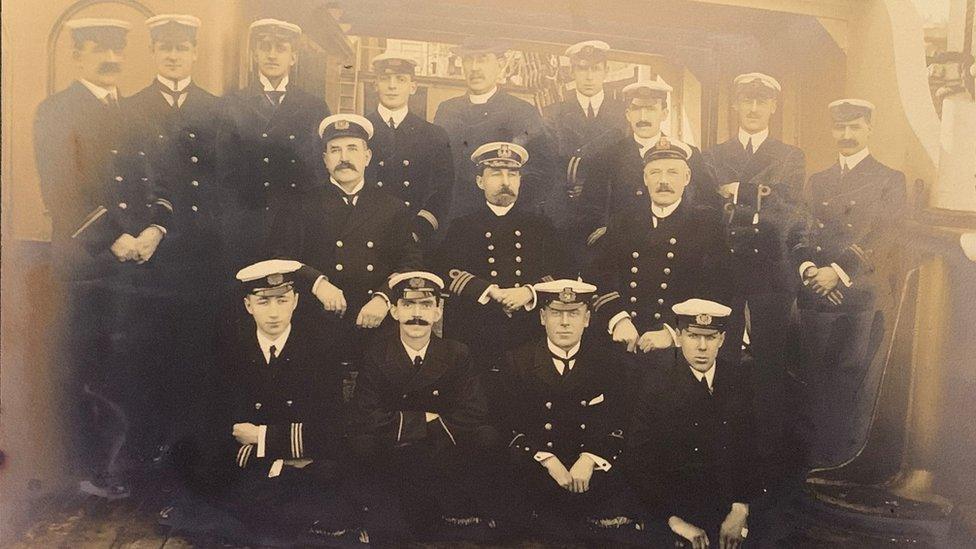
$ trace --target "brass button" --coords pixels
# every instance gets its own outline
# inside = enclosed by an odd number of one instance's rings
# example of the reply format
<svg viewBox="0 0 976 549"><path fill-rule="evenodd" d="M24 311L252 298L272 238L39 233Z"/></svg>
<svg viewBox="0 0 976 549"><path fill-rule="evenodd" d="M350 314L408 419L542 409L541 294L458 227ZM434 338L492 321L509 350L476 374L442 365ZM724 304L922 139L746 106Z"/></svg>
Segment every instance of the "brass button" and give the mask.
<svg viewBox="0 0 976 549"><path fill-rule="evenodd" d="M636 303L638 299L636 296L631 296L630 298L630 302L632 303Z"/></svg>
<svg viewBox="0 0 976 549"><path fill-rule="evenodd" d="M632 252L632 257L635 259L639 258L639 253L637 251L633 251L635 252Z"/></svg>
<svg viewBox="0 0 976 549"><path fill-rule="evenodd" d="M635 281L631 281L629 284L630 287L632 288L636 288L637 286L637 282Z"/></svg>
<svg viewBox="0 0 976 549"><path fill-rule="evenodd" d="M662 288L660 289L667 289L668 287L667 283L661 283L660 287Z"/></svg>
<svg viewBox="0 0 976 549"><path fill-rule="evenodd" d="M552 430L552 424L550 423L546 423L544 426L545 430Z"/></svg>
<svg viewBox="0 0 976 549"><path fill-rule="evenodd" d="M675 256L676 255L672 252L667 252L666 257L669 259L673 259Z"/></svg>
<svg viewBox="0 0 976 549"><path fill-rule="evenodd" d="M381 187L383 186L383 182L381 181L377 181L376 185L378 186L376 187Z"/></svg>
<svg viewBox="0 0 976 549"><path fill-rule="evenodd" d="M661 314L659 313L655 313L654 316L655 319L659 319L661 318Z"/></svg>
<svg viewBox="0 0 976 549"><path fill-rule="evenodd" d="M115 179L117 182L121 182L125 179L121 176L116 176Z"/></svg>
<svg viewBox="0 0 976 549"><path fill-rule="evenodd" d="M337 271L342 271L343 269L343 265L341 264L336 264L335 269Z"/></svg>
<svg viewBox="0 0 976 549"><path fill-rule="evenodd" d="M673 245L676 244L677 241L676 238L673 237L669 239L669 243Z"/></svg>
<svg viewBox="0 0 976 549"><path fill-rule="evenodd" d="M366 266L366 270L370 272L371 272L374 270L374 266L371 264L367 264Z"/></svg>
<svg viewBox="0 0 976 549"><path fill-rule="evenodd" d="M490 272L490 276L493 277L497 277L497 271L494 271L494 270Z"/></svg>
<svg viewBox="0 0 976 549"><path fill-rule="evenodd" d="M519 269L515 270L515 275L517 276L521 276L521 270L517 270Z"/></svg>
<svg viewBox="0 0 976 549"><path fill-rule="evenodd" d="M118 207L121 209L125 209L127 208L127 204L124 202L122 202L118 204Z"/></svg>
<svg viewBox="0 0 976 549"><path fill-rule="evenodd" d="M659 305L663 305L664 301L662 298L659 298L657 301L657 302Z"/></svg>
<svg viewBox="0 0 976 549"><path fill-rule="evenodd" d="M489 251L493 251L495 248L493 244L489 244L487 248Z"/></svg>
<svg viewBox="0 0 976 549"><path fill-rule="evenodd" d="M336 241L335 245L340 248L344 246L343 241L339 240L337 241Z"/></svg>
<svg viewBox="0 0 976 549"><path fill-rule="evenodd" d="M268 157L264 157L263 160L265 163L269 163L269 161L270 161Z"/></svg>
<svg viewBox="0 0 976 549"><path fill-rule="evenodd" d="M385 166L384 165L384 161L382 160L380 160L378 164L381 167Z"/></svg>
<svg viewBox="0 0 976 549"><path fill-rule="evenodd" d="M485 235L486 238L491 238L492 234L490 231L488 232L486 232Z"/></svg>
<svg viewBox="0 0 976 549"><path fill-rule="evenodd" d="M374 242L372 241L367 241L366 244L367 248L373 248L374 246Z"/></svg>
<svg viewBox="0 0 976 549"><path fill-rule="evenodd" d="M522 247L522 246L520 242L516 242L515 244L515 248L517 249L521 249Z"/></svg>
<svg viewBox="0 0 976 549"><path fill-rule="evenodd" d="M552 448L553 447L553 443L550 441L546 443L546 445L548 448Z"/></svg>
<svg viewBox="0 0 976 549"><path fill-rule="evenodd" d="M195 187L199 186L199 182L197 180L193 180L192 182L191 180L191 185Z"/></svg>
<svg viewBox="0 0 976 549"><path fill-rule="evenodd" d="M671 274L671 270L670 268L666 268L663 270L664 274L668 275Z"/></svg>
<svg viewBox="0 0 976 549"><path fill-rule="evenodd" d="M191 156L190 159L191 162L193 163L197 163L199 159L195 156Z"/></svg>
<svg viewBox="0 0 976 549"><path fill-rule="evenodd" d="M514 234L516 235L514 236L520 237L522 234L520 230L515 230Z"/></svg>
<svg viewBox="0 0 976 549"><path fill-rule="evenodd" d="M192 205L191 208L192 211L197 212L198 210L198 206L194 205Z"/></svg>
<svg viewBox="0 0 976 549"><path fill-rule="evenodd" d="M489 264L491 264L495 263L495 258L491 257L490 257L486 259Z"/></svg>
<svg viewBox="0 0 976 549"><path fill-rule="evenodd" d="M585 424L580 424L580 428L581 430L585 430L586 426Z"/></svg>
<svg viewBox="0 0 976 549"><path fill-rule="evenodd" d="M410 183L410 182L406 180L404 181L403 182L403 186L408 187L409 187Z"/></svg>
<svg viewBox="0 0 976 549"><path fill-rule="evenodd" d="M636 274L638 271L638 266L637 268L636 266L631 268L631 272Z"/></svg>
<svg viewBox="0 0 976 549"><path fill-rule="evenodd" d="M547 409L551 409L552 407L552 402L547 402L546 401L545 406Z"/></svg>

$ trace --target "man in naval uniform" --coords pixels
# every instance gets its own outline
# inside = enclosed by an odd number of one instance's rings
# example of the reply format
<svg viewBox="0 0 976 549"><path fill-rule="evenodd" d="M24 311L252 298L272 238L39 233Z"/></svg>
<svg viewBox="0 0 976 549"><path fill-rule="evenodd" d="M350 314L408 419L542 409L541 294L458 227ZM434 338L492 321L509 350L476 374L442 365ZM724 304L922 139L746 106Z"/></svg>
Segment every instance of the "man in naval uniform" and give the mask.
<svg viewBox="0 0 976 549"><path fill-rule="evenodd" d="M243 322L221 342L218 390L213 392L212 424L205 426L212 468L208 497L257 532L283 535L288 539L332 541L361 524L356 523L356 513L342 492L340 462L344 457L342 442L343 425L340 373L329 339L310 323L292 319L301 295L295 289L301 262L286 260L264 260L240 270L236 276L241 285L244 307L253 320Z"/></svg>
<svg viewBox="0 0 976 549"><path fill-rule="evenodd" d="M533 515L538 516L544 531L570 537L606 537L615 532L634 531L634 507L627 508L629 492L623 477L621 457L627 425L624 384L626 379L620 350L602 345L599 339L584 336L590 320L590 307L597 289L593 285L570 279L534 284L540 303L540 319L546 334L508 353L502 368L503 390L499 410L499 431L510 438L508 445L513 468L511 504L521 512L523 522Z"/></svg>
<svg viewBox="0 0 976 549"><path fill-rule="evenodd" d="M147 18L151 42L151 49L157 73L151 84L130 98L135 138L147 155L150 177L166 189L175 211L169 233L153 258L153 293L143 296L141 311L155 311L150 315L140 315L132 320L143 324L142 332L150 336L140 344L143 358L156 364L149 371L155 382L158 397L148 398L155 410L152 415L162 436L155 444L169 445L187 433L204 399L200 392L206 385L214 350L218 287L223 287L217 259L221 252L219 221L220 191L214 176L217 97L193 83L192 72L197 56L197 34L201 20L191 15L167 14Z"/></svg>
<svg viewBox="0 0 976 549"><path fill-rule="evenodd" d="M627 450L631 465L632 484L645 504L650 527L667 525L675 538L695 548L716 547L739 547L748 534L750 503L755 502L759 493L754 451L751 382L739 364L725 362L718 357L731 309L716 302L695 298L673 305L677 318L677 338L680 348L666 367L656 375L646 377L636 405Z"/></svg>
<svg viewBox="0 0 976 549"><path fill-rule="evenodd" d="M147 275L155 266L149 263L166 234L174 210L163 189L148 177L144 152L126 134L130 120L127 105L118 95L117 82L123 66L129 23L112 19L79 19L66 22L73 42L72 58L79 70L78 79L66 89L51 96L39 105L34 126L35 150L42 195L52 219L52 256L66 311L58 345L66 363L67 407L80 422L69 430L78 437L70 442L86 478L80 486L86 492L109 498L124 497L129 493L122 478L123 458L142 459L145 455L139 441L125 438L132 432L128 426L147 417L139 406L144 377L130 353L138 350L134 344L144 336L128 324L135 296L149 289Z"/></svg>
<svg viewBox="0 0 976 549"><path fill-rule="evenodd" d="M496 142L482 145L472 153L470 160L477 167L476 186L483 191L484 203L478 211L459 217L449 229L434 263L448 281L448 291L453 297L446 305L444 331L445 337L463 342L470 347L474 362L486 371L496 370L503 353L539 336L541 329L532 311L537 304L532 284L556 277L567 268L562 243L547 219L522 205L521 169L528 157L527 150L515 143Z"/></svg>
<svg viewBox="0 0 976 549"><path fill-rule="evenodd" d="M709 295L728 296L729 290L728 262L718 212L705 206L689 204L683 195L692 178L688 160L691 151L685 144L663 137L645 153L644 180L650 203L645 207L614 215L605 234L597 239L595 255L587 277L596 283L602 295L594 304L595 319L600 326L608 326L614 342L622 342L630 352L666 349L675 345L674 318L671 308L674 304L705 292Z"/></svg>
<svg viewBox="0 0 976 549"><path fill-rule="evenodd" d="M808 209L812 215L809 225L793 247L793 261L803 286L798 297L801 325L801 342L807 362L804 375L811 390L811 408L808 413L816 429L810 462L819 465L835 465L855 455L867 435L884 365L874 363L874 356L884 335L885 321L882 311L900 285L896 252L906 205L905 175L874 159L868 148L875 108L870 102L858 99L843 99L831 103L828 109L833 120L832 133L838 149L838 163L810 177Z"/></svg>
<svg viewBox="0 0 976 549"><path fill-rule="evenodd" d="M297 61L301 30L296 24L272 19L260 19L250 25L250 46L257 74L248 87L229 94L222 100L217 138L219 182L230 195L224 216L226 256L231 268L236 269L270 255L268 240L272 220L279 215L294 215L310 189L321 181L321 149L316 130L319 122L331 112L322 99L302 90L291 81L291 72Z"/></svg>
<svg viewBox="0 0 976 549"><path fill-rule="evenodd" d="M798 286L786 242L789 231L800 219L800 204L805 175L804 155L801 150L770 136L770 118L777 110L781 87L776 78L760 73L738 75L733 81L734 109L738 118L739 130L737 136L706 151L704 157L724 202L727 241L731 256L736 295L731 303L733 311L722 356L733 361L739 361L747 306L749 315L749 338L756 367L757 394L764 395L757 402L757 417L762 433L763 447L772 449L780 443L788 405L786 397L788 342L793 335L791 311Z"/></svg>
<svg viewBox="0 0 976 549"><path fill-rule="evenodd" d="M624 103L606 95L604 85L608 72L607 53L611 47L603 41L592 40L577 43L567 48L565 54L570 60L576 90L566 100L546 107L543 115L549 140L557 150L555 173L556 177L546 208L547 215L557 228L574 238L580 238L578 200L585 182L583 166L624 137L628 130ZM583 250L584 242L574 242L573 249Z"/></svg>
<svg viewBox="0 0 976 549"><path fill-rule="evenodd" d="M440 295L444 288L443 280L431 273L416 271L397 274L391 279L393 306L390 313L398 324L397 330L375 340L364 358L352 404L351 443L363 482L378 481L380 489L365 490L368 499L374 499L384 492L397 495L415 537L433 533L446 536L461 531L485 531L494 529L496 523L482 513L486 505L499 500L485 495L491 491L486 481L493 462L483 453L497 443L497 434L487 423L487 401L481 386L481 372L472 362L467 346L432 335L433 324L441 318ZM380 528L385 520L378 516Z"/></svg>
<svg viewBox="0 0 976 549"><path fill-rule="evenodd" d="M454 169L449 140L445 131L409 111L408 101L418 88L415 81L416 61L389 52L375 56L372 62L377 79L376 88L379 99L377 110L367 115L374 128L374 134L369 144L374 157L367 169L366 184L387 190L402 201L415 217L412 231L425 246L445 220L450 201L454 178Z"/></svg>
<svg viewBox="0 0 976 549"><path fill-rule="evenodd" d="M450 214L451 220L480 209L482 194L475 181L478 170L468 161L474 150L487 142L513 142L527 149L533 157L533 162L525 167L524 180L523 205L531 209L537 209L540 203L546 199L550 183L551 155L538 109L529 103L498 89L497 82L502 70L507 49L504 44L483 38L470 37L453 51L461 57L467 90L465 95L444 101L438 106L433 122L447 131L453 156L455 173Z"/></svg>
<svg viewBox="0 0 976 549"><path fill-rule="evenodd" d="M583 187L580 197L580 228L588 244L592 245L596 238L605 231L610 217L617 213L635 208L645 210L649 201L643 181L643 159L648 149L657 144L664 135L661 129L662 124L669 116L668 94L673 90L668 84L658 81L640 81L628 85L622 89L626 106L625 116L630 128L629 134L607 147L591 160L581 163L580 169L589 183ZM691 170L691 181L686 193L686 199L699 201L695 196L701 194L700 189L713 189L707 168L702 161L700 153L696 147L687 145L691 152L688 162Z"/></svg>
<svg viewBox="0 0 976 549"><path fill-rule="evenodd" d="M337 344L336 353L353 367L362 354L367 339L387 316L389 305L387 280L392 274L412 270L421 266L421 252L411 233L413 216L400 200L389 193L366 184L364 172L372 157L367 143L373 132L373 125L361 115L337 114L323 119L319 127L325 166L329 173L328 182L307 195L298 216L279 216L275 224L276 255L302 261L307 267L301 271L302 289L314 295L327 313L324 319Z"/></svg>

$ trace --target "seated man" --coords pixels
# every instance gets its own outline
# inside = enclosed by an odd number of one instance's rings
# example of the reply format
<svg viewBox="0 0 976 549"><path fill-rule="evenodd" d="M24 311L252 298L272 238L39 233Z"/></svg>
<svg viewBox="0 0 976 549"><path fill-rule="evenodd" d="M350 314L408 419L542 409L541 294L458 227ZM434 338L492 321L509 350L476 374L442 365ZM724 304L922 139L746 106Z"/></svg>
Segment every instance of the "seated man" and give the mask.
<svg viewBox="0 0 976 549"><path fill-rule="evenodd" d="M609 534L623 525L632 534L636 525L626 514L629 491L623 480L618 461L624 445L623 350L606 346L583 336L589 324L591 305L596 287L581 281L562 279L533 286L541 304L540 318L547 336L526 344L508 354L501 373L503 381L502 424L498 431L511 433L510 451L513 468L513 502L521 514L545 517L544 529L556 535L580 536Z"/></svg>
<svg viewBox="0 0 976 549"><path fill-rule="evenodd" d="M352 444L363 483L377 476L382 489L398 496L404 513L415 536L427 532L449 534L459 530L484 532L495 524L476 514L475 502L484 497L479 481L487 460L479 453L497 439L492 428L486 425L487 403L481 384L480 373L470 360L467 347L460 343L432 336L432 327L441 317L439 293L444 289L443 281L435 274L415 271L391 276L392 300L391 316L399 323L397 333L379 335L364 357L353 399ZM392 521L385 519L376 526L381 527Z"/></svg>
<svg viewBox="0 0 976 549"><path fill-rule="evenodd" d="M223 339L219 368L221 376L216 394L216 423L209 446L216 451L216 479L213 494L217 506L237 516L243 523L290 537L302 536L329 541L347 535L365 537L365 532L352 532L350 528L358 519L338 493L340 445L342 430L340 375L329 346L311 326L292 324L292 315L300 299L293 286L301 262L269 259L249 266L236 273L245 291L243 304L255 323L241 326L237 333Z"/></svg>
<svg viewBox="0 0 976 549"><path fill-rule="evenodd" d="M677 316L677 338L680 348L673 362L658 375L647 376L634 412L630 454L632 481L648 509L651 526L666 524L674 534L690 542L693 547L737 547L746 536L749 505L757 491L754 451L754 427L751 415L751 385L740 366L716 359L723 342L731 309L718 303L695 298L674 305L672 309Z"/></svg>

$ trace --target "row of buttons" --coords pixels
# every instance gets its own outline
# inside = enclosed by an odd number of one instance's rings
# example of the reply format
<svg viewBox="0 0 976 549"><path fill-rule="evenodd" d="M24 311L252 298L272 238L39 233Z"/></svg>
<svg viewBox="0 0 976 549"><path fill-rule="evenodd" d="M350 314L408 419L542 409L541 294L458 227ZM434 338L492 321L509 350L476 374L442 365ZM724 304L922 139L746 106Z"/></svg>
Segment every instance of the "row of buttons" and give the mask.
<svg viewBox="0 0 976 549"><path fill-rule="evenodd" d="M262 407L262 403L260 402L256 402L254 406L256 410L260 410ZM293 403L293 401L291 400L287 400L286 402L286 406L291 407Z"/></svg>
<svg viewBox="0 0 976 549"><path fill-rule="evenodd" d="M335 244L336 248L341 248L344 246L344 242L341 240L337 240ZM374 246L374 242L372 241L367 241L366 243L366 247L369 248L373 248Z"/></svg>
<svg viewBox="0 0 976 549"><path fill-rule="evenodd" d="M365 270L371 272L374 270L374 266L371 264L367 264L365 268ZM336 264L335 269L337 271L342 271L344 268L343 264L339 263L340 264Z"/></svg>
<svg viewBox="0 0 976 549"><path fill-rule="evenodd" d="M409 160L405 159L402 162L403 166L409 166L410 163ZM378 163L378 165L382 167L383 166L385 165L385 161L381 160Z"/></svg>
<svg viewBox="0 0 976 549"><path fill-rule="evenodd" d="M264 131L261 135L262 138L268 138L269 136L269 134L265 132ZM295 135L291 134L287 137L291 140L293 140L295 139Z"/></svg>
<svg viewBox="0 0 976 549"><path fill-rule="evenodd" d="M513 234L517 237L521 237L522 235L521 231L519 230L515 230ZM489 231L485 233L485 237L487 238L491 238L493 234Z"/></svg>

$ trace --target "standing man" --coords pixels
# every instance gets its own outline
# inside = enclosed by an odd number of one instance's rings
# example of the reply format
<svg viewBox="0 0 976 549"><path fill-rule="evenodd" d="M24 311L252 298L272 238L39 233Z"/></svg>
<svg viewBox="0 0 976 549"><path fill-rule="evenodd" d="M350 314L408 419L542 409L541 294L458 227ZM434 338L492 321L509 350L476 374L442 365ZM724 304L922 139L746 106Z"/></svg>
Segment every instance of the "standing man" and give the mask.
<svg viewBox="0 0 976 549"><path fill-rule="evenodd" d="M685 540L697 549L708 547L738 547L747 536L750 505L758 496L752 413L752 388L748 377L738 364L724 362L718 357L731 309L716 302L694 298L674 305L673 310L677 317L677 339L680 349L664 370L653 376L647 376L636 406L629 455L632 460L632 481L644 502L653 526L666 524L677 539Z"/></svg>
<svg viewBox="0 0 976 549"><path fill-rule="evenodd" d="M613 215L605 235L597 239L594 259L589 270L602 295L596 302L594 309L598 325L607 326L615 342L625 343L628 351L635 352L638 347L643 352L672 347L676 343L672 306L694 295L726 296L729 291L728 259L724 248L723 233L717 212L705 206L689 204L683 195L691 180L691 168L687 162L692 150L686 145L663 137L644 154L644 189L650 197L649 205Z"/></svg>
<svg viewBox="0 0 976 549"><path fill-rule="evenodd" d="M333 542L360 524L353 519L359 514L340 491L343 423L340 372L328 338L311 323L292 320L300 295L296 290L297 273L302 266L298 261L264 260L241 270L236 275L243 291L243 306L253 320L228 333L221 345L218 390L212 393L214 425L205 426L210 435L206 443L212 449L213 473L203 480L210 481L213 500L249 526L266 535L275 533L306 542Z"/></svg>
<svg viewBox="0 0 976 549"><path fill-rule="evenodd" d="M448 290L454 298L446 305L444 331L446 337L460 341L470 347L475 361L484 371L497 370L501 359L506 352L535 337L541 331L532 311L537 306L532 284L553 278L567 268L562 245L547 218L523 206L520 195L522 176L521 169L528 157L528 152L516 143L497 142L484 144L472 153L470 160L479 170L475 179L477 187L482 190L484 202L480 210L458 218L448 231L435 262L449 281Z"/></svg>
<svg viewBox="0 0 976 549"><path fill-rule="evenodd" d="M525 188L523 194L523 205L531 210L537 209L548 195L551 155L538 109L529 103L498 89L498 80L504 66L506 48L503 44L483 38L470 37L453 51L461 57L467 90L465 95L447 100L440 104L433 122L447 131L454 160L455 178L450 215L452 220L480 209L482 194L475 183L476 167L470 164L469 159L474 150L488 142L511 142L522 146L532 154L533 162L524 170Z"/></svg>
<svg viewBox="0 0 976 549"><path fill-rule="evenodd" d="M126 322L134 296L145 289L145 274L155 266L150 262L166 232L174 206L147 176L145 155L126 133L129 118L126 104L121 104L116 82L122 70L129 23L111 19L80 19L67 22L73 43L72 57L79 70L79 78L70 87L47 98L38 108L34 128L36 158L43 197L52 217L52 259L67 302L61 358L68 362L68 408L82 420L70 430L79 438L69 445L78 451L86 479L80 484L83 491L103 497L116 498L129 495L123 476L123 458L142 459L144 449L128 438L130 421L146 418L138 407L144 378L131 355L141 334Z"/></svg>
<svg viewBox="0 0 976 549"><path fill-rule="evenodd" d="M153 414L159 437L154 444L168 446L187 433L198 415L199 404L206 399L200 392L206 385L214 350L218 288L222 287L219 258L221 253L219 222L220 193L214 172L216 162L215 137L218 98L193 83L192 72L197 56L197 34L201 20L191 15L167 14L146 19L151 41L150 45L157 73L153 82L130 99L135 137L146 154L151 178L164 188L174 205L175 213L168 237L154 256L152 278L153 291L141 296L140 312L131 320L142 324L140 331L148 336L139 345L141 362L153 364L146 369L154 381L157 396L147 398L156 409Z"/></svg>
<svg viewBox="0 0 976 549"><path fill-rule="evenodd" d="M669 116L668 94L672 91L672 87L661 81L642 81L627 85L623 90L626 112L625 116L630 126L630 134L611 145L590 161L581 166L590 184L584 186L580 196L580 218L581 228L589 246L605 231L610 217L619 212L634 208L645 209L649 201L644 184L642 168L644 155L665 136L662 132L661 125ZM691 170L691 179L687 197L690 201L699 190L712 188L707 168L702 161L698 149L690 145L686 145L691 152L687 162Z"/></svg>
<svg viewBox="0 0 976 549"><path fill-rule="evenodd" d="M375 56L372 63L376 76L376 89L379 99L377 110L367 116L375 129L370 144L374 158L367 168L366 184L387 190L402 201L415 217L412 229L418 240L426 246L446 219L454 178L454 169L449 140L444 129L430 123L409 111L408 101L418 88L415 81L416 61L390 53Z"/></svg>
<svg viewBox="0 0 976 549"><path fill-rule="evenodd" d="M495 524L482 513L486 491L486 472L492 464L484 452L496 443L497 435L487 423L487 402L481 386L481 373L471 361L467 347L460 343L432 336L433 325L441 318L440 295L444 288L443 281L434 274L420 271L400 273L390 280L394 304L390 312L398 324L397 330L376 340L363 361L353 401L352 444L363 478L378 478L384 490L397 496L415 535L444 534L460 529L482 531L495 528Z"/></svg>
<svg viewBox="0 0 976 549"><path fill-rule="evenodd" d="M557 148L556 177L547 205L547 215L557 228L574 237L579 237L578 198L585 183L585 169L580 169L626 135L628 126L623 102L606 96L604 85L608 72L607 52L611 49L607 43L595 40L577 43L567 48L565 55L569 57L576 91L562 102L551 105L543 113L549 140ZM573 249L583 249L584 241L574 242Z"/></svg>
<svg viewBox="0 0 976 549"><path fill-rule="evenodd" d="M257 76L248 87L232 93L223 99L217 137L219 182L230 195L228 211L224 212L226 254L232 268L237 269L269 255L269 233L272 221L278 215L294 215L308 191L318 183L321 172L321 146L316 133L318 122L331 113L322 99L305 92L291 82L291 72L297 62L301 31L298 25L273 19L262 19L250 24L250 45Z"/></svg>
<svg viewBox="0 0 976 549"><path fill-rule="evenodd" d="M774 448L780 441L788 404L786 398L786 369L787 343L792 334L792 309L797 283L786 242L789 231L799 218L800 203L805 175L804 153L799 149L769 136L770 117L777 111L781 85L773 77L759 73L737 75L733 84L734 102L739 128L737 136L706 151L704 155L724 204L727 243L731 254L736 295L731 303L733 311L723 353L730 360L738 362L745 328L745 310L749 315L749 339L757 369L755 377L762 398L757 403L757 417L762 434L763 448Z"/></svg>
<svg viewBox="0 0 976 549"><path fill-rule="evenodd" d="M337 347L336 351L343 361L354 363L362 356L369 334L383 322L390 306L387 281L392 274L412 270L420 266L421 252L410 231L414 218L399 199L380 189L365 185L364 172L373 157L367 143L373 132L372 124L365 117L349 114L338 114L322 119L319 129L325 166L329 174L328 182L308 194L298 216L280 216L276 221L276 255L298 259L307 266L301 273L303 289L313 294L323 304Z"/></svg>
<svg viewBox="0 0 976 549"><path fill-rule="evenodd" d="M886 166L872 156L868 148L875 108L870 102L859 99L841 99L828 106L833 123L832 133L838 148L838 162L826 170L812 175L809 182L810 196L808 207L813 219L809 229L793 247L794 261L803 285L798 298L801 321L801 341L807 362L805 376L812 391L810 417L817 430L811 460L815 465L834 465L852 457L864 442L870 423L884 364L872 364L886 328L882 311L899 284L897 253L901 224L906 206L905 175Z"/></svg>
<svg viewBox="0 0 976 549"><path fill-rule="evenodd" d="M510 436L509 451L513 467L511 505L520 510L523 521L534 514L539 517L544 531L573 539L602 531L603 537L623 526L633 533L633 507L627 507L629 492L621 471L626 423L625 385L626 379L620 349L608 349L592 338L583 338L590 321L590 307L597 287L576 280L563 279L533 285L540 300L540 319L547 336L529 342L508 354L502 369L503 385L499 432Z"/></svg>

